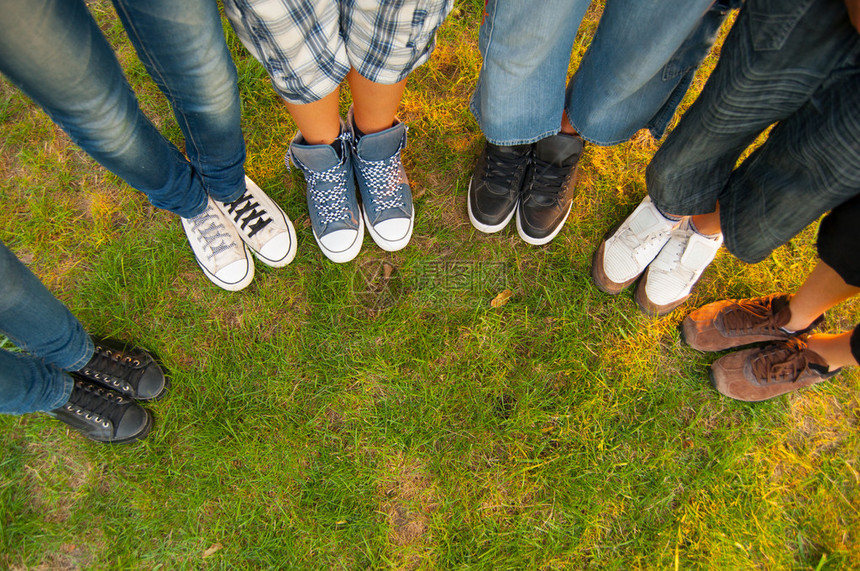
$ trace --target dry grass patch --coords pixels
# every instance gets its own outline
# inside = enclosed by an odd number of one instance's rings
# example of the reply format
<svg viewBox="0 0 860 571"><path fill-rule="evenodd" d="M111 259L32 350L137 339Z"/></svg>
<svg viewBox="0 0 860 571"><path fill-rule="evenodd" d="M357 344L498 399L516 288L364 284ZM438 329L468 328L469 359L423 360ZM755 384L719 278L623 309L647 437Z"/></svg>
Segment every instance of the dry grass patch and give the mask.
<svg viewBox="0 0 860 571"><path fill-rule="evenodd" d="M402 569L417 569L429 554L429 548L432 543L431 520L433 513L438 508L437 493L433 479L421 463L416 460L406 458L401 453L388 461L378 483L377 490L380 500L380 513L384 515L389 530L387 551L393 568Z"/></svg>

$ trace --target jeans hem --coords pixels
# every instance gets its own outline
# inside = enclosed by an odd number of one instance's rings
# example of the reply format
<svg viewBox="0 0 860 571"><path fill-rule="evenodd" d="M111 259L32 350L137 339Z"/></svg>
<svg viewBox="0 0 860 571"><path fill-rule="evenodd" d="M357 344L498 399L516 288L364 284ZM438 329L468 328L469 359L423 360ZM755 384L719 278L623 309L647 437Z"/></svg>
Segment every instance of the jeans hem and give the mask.
<svg viewBox="0 0 860 571"><path fill-rule="evenodd" d="M76 371L84 367L93 357L95 350L95 346L91 337L87 334L86 341L86 347L82 356L67 367L63 367L65 371Z"/></svg>
<svg viewBox="0 0 860 571"><path fill-rule="evenodd" d="M72 391L74 387L74 379L68 374L63 374L63 386L62 395L61 399L54 404L50 406L49 411L52 411L65 405L69 400L71 396Z"/></svg>

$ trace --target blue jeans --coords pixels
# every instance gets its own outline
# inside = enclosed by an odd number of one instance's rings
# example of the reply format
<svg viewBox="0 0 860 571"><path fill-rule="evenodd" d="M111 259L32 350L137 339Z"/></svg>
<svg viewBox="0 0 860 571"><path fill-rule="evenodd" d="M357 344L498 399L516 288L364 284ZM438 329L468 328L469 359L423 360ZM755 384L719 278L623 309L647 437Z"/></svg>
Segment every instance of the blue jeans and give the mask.
<svg viewBox="0 0 860 571"><path fill-rule="evenodd" d="M153 205L188 218L205 210L208 195L225 202L237 199L244 191L244 169L245 149L241 131L237 74L224 39L217 3L213 0L115 0L114 5L142 62L171 104L185 138L187 158L173 145L167 141L143 114L111 48L88 11L83 0L0 0L0 71L32 98L76 143L101 164L147 196Z"/></svg>
<svg viewBox="0 0 860 571"><path fill-rule="evenodd" d="M15 414L51 410L66 403L72 391L73 379L65 372L79 369L87 363L94 353L93 342L78 321L17 258L1 241L0 244L0 331L27 353L16 353L0 349L0 413Z"/></svg>
<svg viewBox="0 0 860 571"><path fill-rule="evenodd" d="M565 84L574 40L590 0L487 0L485 19L479 32L479 47L484 60L470 108L488 141L499 146L532 143L559 132L563 110L567 111L571 123L586 140L603 145L615 144L629 139L637 130L647 127L657 139L661 136L688 87L698 66L709 51L727 11L722 1L712 8L713 0L607 0L597 31L576 73L565 90Z"/></svg>
<svg viewBox="0 0 860 571"><path fill-rule="evenodd" d="M709 213L719 204L721 225L729 252L750 264L760 261L823 214L860 193L860 35L850 24L843 0L748 0L723 46L721 57L701 94L653 158L646 172L647 189L654 203L664 212L681 215ZM777 122L766 141L736 169L737 160L765 129Z"/></svg>

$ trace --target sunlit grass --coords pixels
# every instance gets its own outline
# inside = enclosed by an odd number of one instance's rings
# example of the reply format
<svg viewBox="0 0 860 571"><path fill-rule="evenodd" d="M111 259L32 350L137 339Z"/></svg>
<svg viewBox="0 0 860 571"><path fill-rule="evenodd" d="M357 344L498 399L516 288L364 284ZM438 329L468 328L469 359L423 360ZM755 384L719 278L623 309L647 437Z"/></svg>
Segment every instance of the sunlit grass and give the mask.
<svg viewBox="0 0 860 571"><path fill-rule="evenodd" d="M16 569L96 568L459 569L701 568L846 569L860 567L858 373L844 373L827 384L771 402L749 405L721 398L708 384L707 365L715 358L682 345L676 327L690 307L718 299L794 290L814 264L814 227L752 268L721 253L685 309L655 322L640 313L628 291L615 298L600 293L590 281L591 255L605 231L634 208L645 194L644 169L658 145L643 133L614 148L586 147L572 218L550 247L529 248L511 228L490 237L473 230L465 212L466 187L483 139L466 106L480 67L476 38L483 2L464 0L442 29L434 58L412 76L399 113L410 128L405 160L416 194L416 232L408 249L387 255L368 239L356 262L339 266L326 261L316 246L308 224L301 175L282 166L295 127L260 67L229 33L239 72L248 155L247 172L294 218L300 243L296 261L282 270L257 265L256 281L240 294L210 285L197 268L175 216L152 208L142 196L93 163L8 83L0 81L0 198L0 236L94 332L122 337L154 349L173 372L172 392L152 406L157 424L149 439L132 446L101 446L85 440L44 415L0 418L0 567ZM181 148L181 136L164 99L142 70L107 3L96 2L97 18L117 49L147 114ZM827 322L832 330L851 328L860 315L856 300L832 312ZM599 13L592 9L575 49L580 58ZM714 62L710 59L684 103L690 105ZM494 309L490 303L505 288L512 292L507 304ZM394 269L381 279L383 261Z"/></svg>

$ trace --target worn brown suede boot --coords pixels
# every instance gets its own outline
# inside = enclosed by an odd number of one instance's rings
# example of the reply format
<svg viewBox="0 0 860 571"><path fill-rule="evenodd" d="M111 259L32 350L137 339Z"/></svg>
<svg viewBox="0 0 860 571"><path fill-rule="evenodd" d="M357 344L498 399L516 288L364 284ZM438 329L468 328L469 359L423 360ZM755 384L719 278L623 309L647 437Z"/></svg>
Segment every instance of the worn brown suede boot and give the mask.
<svg viewBox="0 0 860 571"><path fill-rule="evenodd" d="M791 315L788 304L793 295L778 293L758 298L737 300L733 299L715 302L704 306L690 313L685 319L682 325L682 337L687 344L700 351L717 351L762 342L786 340L807 333L819 325L823 320L823 316L819 316L810 326L803 330L790 333L781 328L789 322Z"/></svg>
<svg viewBox="0 0 860 571"><path fill-rule="evenodd" d="M824 381L837 374L841 369L830 371L827 363L821 356L810 350L804 336L792 338L762 347L742 350L720 358L711 366L711 380L713 385L720 393L733 399L750 402L762 401L805 387Z"/></svg>

